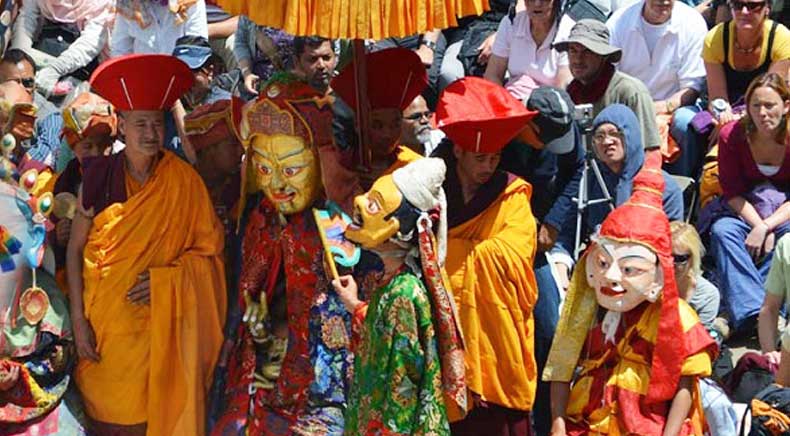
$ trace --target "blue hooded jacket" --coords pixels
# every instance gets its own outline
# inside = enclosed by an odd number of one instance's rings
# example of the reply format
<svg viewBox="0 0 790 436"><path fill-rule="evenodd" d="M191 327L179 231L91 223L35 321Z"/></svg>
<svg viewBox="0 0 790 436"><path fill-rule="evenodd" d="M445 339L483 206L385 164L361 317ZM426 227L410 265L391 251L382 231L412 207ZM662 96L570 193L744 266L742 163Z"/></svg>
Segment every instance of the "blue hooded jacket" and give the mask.
<svg viewBox="0 0 790 436"><path fill-rule="evenodd" d="M615 173L596 156L596 162L608 191L618 207L630 198L633 178L643 166L645 155L641 137L639 121L633 111L627 106L620 104L615 104L607 107L597 115L593 122L593 131L599 126L606 123L613 124L624 135L625 157L624 166L619 174ZM663 207L670 221L683 219L683 195L674 179L663 170L665 185L663 196ZM581 240L585 241L588 237L603 221L611 209L608 203L604 202L588 207L584 215ZM575 243L576 223L576 213L567 215L553 252L564 253L572 257ZM603 192L599 185L591 168L587 176L588 200L604 199Z"/></svg>

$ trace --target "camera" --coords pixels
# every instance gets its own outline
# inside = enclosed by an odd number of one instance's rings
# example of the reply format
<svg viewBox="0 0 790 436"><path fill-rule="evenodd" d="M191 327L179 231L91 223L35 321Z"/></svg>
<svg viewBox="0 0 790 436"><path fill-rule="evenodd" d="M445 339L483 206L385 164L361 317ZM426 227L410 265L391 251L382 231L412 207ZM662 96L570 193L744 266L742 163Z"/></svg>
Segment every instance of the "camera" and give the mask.
<svg viewBox="0 0 790 436"><path fill-rule="evenodd" d="M574 106L574 119L583 132L587 133L591 130L594 117L592 104L580 104Z"/></svg>

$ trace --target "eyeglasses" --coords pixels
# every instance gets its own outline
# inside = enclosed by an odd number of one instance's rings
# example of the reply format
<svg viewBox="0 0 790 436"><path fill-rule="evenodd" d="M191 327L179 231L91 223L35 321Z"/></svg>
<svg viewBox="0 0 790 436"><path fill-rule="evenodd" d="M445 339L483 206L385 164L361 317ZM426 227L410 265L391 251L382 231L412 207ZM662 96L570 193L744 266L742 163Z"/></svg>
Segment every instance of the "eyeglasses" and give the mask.
<svg viewBox="0 0 790 436"><path fill-rule="evenodd" d="M609 138L618 139L616 140L623 141L623 134L619 132L598 132L593 135L592 139L594 143L601 144Z"/></svg>
<svg viewBox="0 0 790 436"><path fill-rule="evenodd" d="M744 7L750 12L754 12L760 10L766 6L766 2L751 2L745 1L733 0L729 2L730 7L735 11L742 11Z"/></svg>
<svg viewBox="0 0 790 436"><path fill-rule="evenodd" d="M672 257L673 257L673 261L676 266L684 265L688 263L690 259L691 255L689 254L673 254Z"/></svg>
<svg viewBox="0 0 790 436"><path fill-rule="evenodd" d="M31 90L35 88L35 78L29 77L31 78L10 78L5 81L6 82L12 81L18 83L28 90Z"/></svg>
<svg viewBox="0 0 790 436"><path fill-rule="evenodd" d="M417 121L423 118L424 117L429 121L434 112L430 111L426 111L424 112L417 112L407 116L404 116L403 119L413 121Z"/></svg>

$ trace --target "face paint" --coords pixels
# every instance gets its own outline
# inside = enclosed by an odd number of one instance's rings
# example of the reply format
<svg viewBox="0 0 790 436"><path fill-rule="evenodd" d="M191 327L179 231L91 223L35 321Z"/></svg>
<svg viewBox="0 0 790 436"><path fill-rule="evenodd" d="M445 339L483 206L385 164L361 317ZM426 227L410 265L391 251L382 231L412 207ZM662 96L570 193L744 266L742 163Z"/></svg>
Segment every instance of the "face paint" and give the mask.
<svg viewBox="0 0 790 436"><path fill-rule="evenodd" d="M396 234L400 228L400 221L392 215L398 210L404 200L402 195L394 183L391 174L378 179L367 193L356 197L354 201L354 224L346 230L346 238L361 245L366 249L371 249L380 245Z"/></svg>
<svg viewBox="0 0 790 436"><path fill-rule="evenodd" d="M295 136L276 134L278 135L256 135L251 142L252 152L252 162L255 169L256 184L281 213L287 215L303 211L315 201L320 193L320 173L319 162L312 149L307 146L302 138Z"/></svg>
<svg viewBox="0 0 790 436"><path fill-rule="evenodd" d="M611 311L622 312L627 312L635 308L644 301L655 302L658 298L663 287L663 279L656 254L643 245L632 243L625 243L601 239L591 250L586 259L587 277L589 285L595 289L597 302L603 307Z"/></svg>

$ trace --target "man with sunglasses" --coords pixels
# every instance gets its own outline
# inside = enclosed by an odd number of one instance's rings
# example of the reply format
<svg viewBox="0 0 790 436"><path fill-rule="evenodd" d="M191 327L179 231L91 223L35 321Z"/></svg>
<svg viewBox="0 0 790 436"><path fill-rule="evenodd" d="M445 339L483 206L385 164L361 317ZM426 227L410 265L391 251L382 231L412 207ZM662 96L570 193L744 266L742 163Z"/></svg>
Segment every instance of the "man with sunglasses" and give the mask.
<svg viewBox="0 0 790 436"><path fill-rule="evenodd" d="M429 156L439 143L445 136L440 130L434 129L431 125L431 118L433 113L429 110L425 99L422 95L418 95L402 113L402 118L400 142L403 145L422 155Z"/></svg>
<svg viewBox="0 0 790 436"><path fill-rule="evenodd" d="M37 92L35 77L37 71L37 67L33 59L26 53L19 49L12 48L7 50L0 61L0 83L11 81L16 82L22 86L33 99L33 103L38 107L38 117L42 120L52 114L59 112L56 106L50 102L41 94Z"/></svg>

